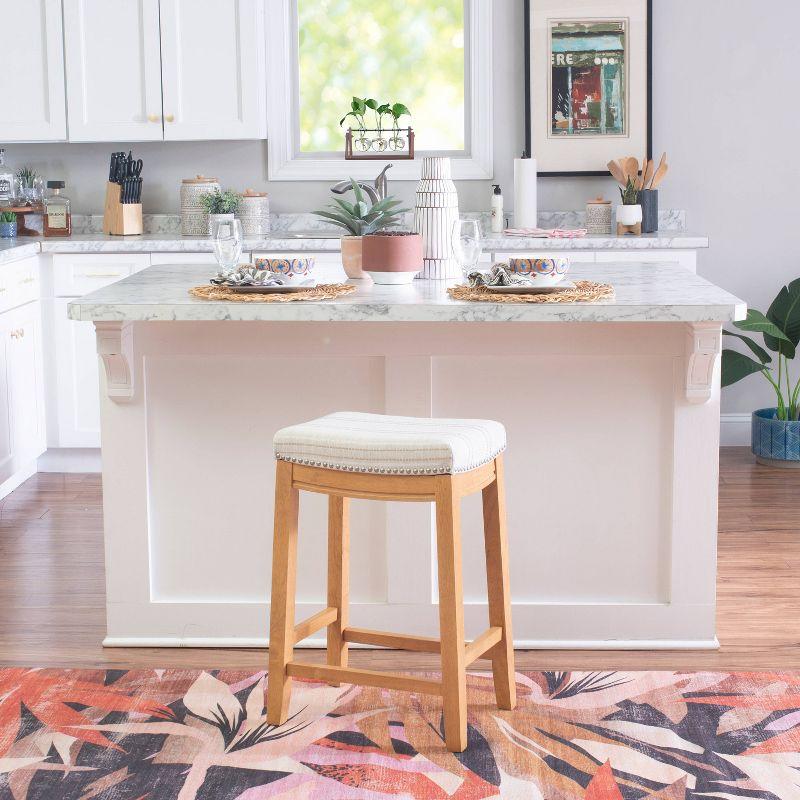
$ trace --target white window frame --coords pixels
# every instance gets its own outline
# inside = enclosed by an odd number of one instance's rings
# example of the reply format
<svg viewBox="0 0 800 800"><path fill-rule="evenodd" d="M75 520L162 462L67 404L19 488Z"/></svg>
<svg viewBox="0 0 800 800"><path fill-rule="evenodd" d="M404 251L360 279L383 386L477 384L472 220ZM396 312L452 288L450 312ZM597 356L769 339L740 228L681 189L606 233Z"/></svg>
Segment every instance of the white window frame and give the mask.
<svg viewBox="0 0 800 800"><path fill-rule="evenodd" d="M298 181L339 180L348 175L358 179L373 178L383 165L381 161L344 161L343 155L331 154L329 158L299 153L299 102L297 36L297 0L267 0L267 104L268 176L269 180ZM466 0L465 27L466 56L465 93L467 153L463 155L441 152L452 157L452 170L454 179L486 180L493 177L492 20L492 0ZM415 160L395 160L390 175L392 180L419 180L422 151L417 151Z"/></svg>

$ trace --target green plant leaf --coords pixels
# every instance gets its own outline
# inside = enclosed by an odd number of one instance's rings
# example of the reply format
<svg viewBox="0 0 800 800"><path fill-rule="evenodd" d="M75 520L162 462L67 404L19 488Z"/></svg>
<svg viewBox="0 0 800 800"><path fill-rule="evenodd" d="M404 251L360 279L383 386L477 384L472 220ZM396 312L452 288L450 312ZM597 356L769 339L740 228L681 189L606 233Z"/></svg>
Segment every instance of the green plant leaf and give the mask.
<svg viewBox="0 0 800 800"><path fill-rule="evenodd" d="M746 320L734 322L734 327L749 332L758 332L764 334L765 345L774 352L781 352L789 358L794 358L795 346L777 325L761 312L755 309L748 309Z"/></svg>
<svg viewBox="0 0 800 800"><path fill-rule="evenodd" d="M764 365L748 356L733 350L727 349L722 349L722 374L721 381L722 387L726 387L735 383L747 376L756 372L762 372L764 369Z"/></svg>
<svg viewBox="0 0 800 800"><path fill-rule="evenodd" d="M366 100L355 96L352 99L351 108L352 112L353 112L359 116L363 116L366 111Z"/></svg>
<svg viewBox="0 0 800 800"><path fill-rule="evenodd" d="M363 219L370 211L370 207L368 203L364 200L360 200L355 206L358 217Z"/></svg>
<svg viewBox="0 0 800 800"><path fill-rule="evenodd" d="M351 183L357 203L364 202L364 196L361 188L357 182L351 177L350 179Z"/></svg>
<svg viewBox="0 0 800 800"><path fill-rule="evenodd" d="M769 364L772 360L771 356L758 344L749 337L739 334L723 330L723 335L724 335L736 338L744 342L754 355L760 360L762 364Z"/></svg>
<svg viewBox="0 0 800 800"><path fill-rule="evenodd" d="M342 199L338 198L333 198L334 202L340 206L344 212L350 216L355 216L356 214L354 206L346 201Z"/></svg>
<svg viewBox="0 0 800 800"><path fill-rule="evenodd" d="M340 217L333 213L324 211L316 211L315 214L325 219L329 220L339 227L344 229L354 235L361 235L361 226L355 221Z"/></svg>
<svg viewBox="0 0 800 800"><path fill-rule="evenodd" d="M405 115L410 115L410 111L404 104L400 103L394 103L391 108L391 112L395 119Z"/></svg>
<svg viewBox="0 0 800 800"><path fill-rule="evenodd" d="M766 317L776 325L786 336L789 343L773 341L781 337L774 337L773 334L765 335L765 344L772 350L780 353L791 359L795 356L796 347L800 341L800 277L782 288L768 309Z"/></svg>
<svg viewBox="0 0 800 800"><path fill-rule="evenodd" d="M376 110L378 106L378 105L377 101L371 98L370 98L365 101L365 103L366 107L371 108L369 109Z"/></svg>

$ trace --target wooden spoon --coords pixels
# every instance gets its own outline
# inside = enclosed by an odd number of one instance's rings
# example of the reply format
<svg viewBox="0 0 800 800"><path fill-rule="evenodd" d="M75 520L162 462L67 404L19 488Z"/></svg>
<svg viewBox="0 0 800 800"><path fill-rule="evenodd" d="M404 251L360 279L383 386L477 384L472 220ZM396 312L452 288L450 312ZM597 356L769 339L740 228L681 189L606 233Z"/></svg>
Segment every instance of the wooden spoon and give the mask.
<svg viewBox="0 0 800 800"><path fill-rule="evenodd" d="M654 163L652 159L646 162L646 171L644 172L643 183L643 188L648 188L648 184L652 179L655 171L655 167Z"/></svg>
<svg viewBox="0 0 800 800"><path fill-rule="evenodd" d="M657 179L659 184L663 178L667 168L666 159L666 152L664 152L660 160L658 167L655 171L653 178L651 182L650 189L655 189L657 185Z"/></svg>
<svg viewBox="0 0 800 800"><path fill-rule="evenodd" d="M651 184L651 189L656 189L660 184L663 180L668 170L668 165L662 162L656 171Z"/></svg>
<svg viewBox="0 0 800 800"><path fill-rule="evenodd" d="M625 171L627 178L633 179L635 184L638 176L639 168L637 159L634 157L629 157L625 159Z"/></svg>
<svg viewBox="0 0 800 800"><path fill-rule="evenodd" d="M626 181L624 173L616 159L608 162L607 166L612 176L623 188L626 184Z"/></svg>

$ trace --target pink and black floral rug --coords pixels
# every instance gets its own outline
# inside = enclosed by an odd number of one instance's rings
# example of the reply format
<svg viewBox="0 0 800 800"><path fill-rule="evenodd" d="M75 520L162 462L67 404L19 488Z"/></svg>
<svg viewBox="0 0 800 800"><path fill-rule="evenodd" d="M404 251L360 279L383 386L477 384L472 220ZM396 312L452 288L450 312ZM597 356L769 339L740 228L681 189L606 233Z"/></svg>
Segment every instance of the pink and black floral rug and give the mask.
<svg viewBox="0 0 800 800"><path fill-rule="evenodd" d="M235 672L0 669L0 800L273 800L379 800L383 798L478 800L497 797L524 800L742 800L800 799L800 674L677 672L537 672L517 675L518 708L510 713L496 710L491 677L477 672L469 675L469 746L463 754L451 755L444 747L439 699L347 685L335 688L314 681L295 681L289 721L278 728L267 724L264 713L265 672Z"/></svg>

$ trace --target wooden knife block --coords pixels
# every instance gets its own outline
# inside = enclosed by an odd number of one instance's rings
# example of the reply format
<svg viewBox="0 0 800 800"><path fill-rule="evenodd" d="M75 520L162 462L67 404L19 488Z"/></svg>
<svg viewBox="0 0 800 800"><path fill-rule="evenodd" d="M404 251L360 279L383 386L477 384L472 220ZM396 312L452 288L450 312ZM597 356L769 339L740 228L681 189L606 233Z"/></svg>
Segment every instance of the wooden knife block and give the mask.
<svg viewBox="0 0 800 800"><path fill-rule="evenodd" d="M108 182L105 201L103 228L104 233L114 235L141 235L143 231L142 204L124 204L120 203L121 188L119 184Z"/></svg>

